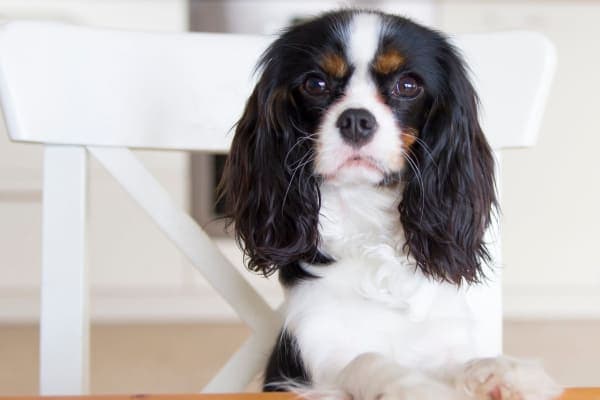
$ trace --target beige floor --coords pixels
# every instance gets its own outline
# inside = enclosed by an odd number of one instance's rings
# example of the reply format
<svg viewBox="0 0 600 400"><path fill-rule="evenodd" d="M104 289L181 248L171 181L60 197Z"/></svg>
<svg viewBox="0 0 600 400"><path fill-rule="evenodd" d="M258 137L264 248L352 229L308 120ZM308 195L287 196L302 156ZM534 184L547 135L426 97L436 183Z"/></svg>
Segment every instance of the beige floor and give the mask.
<svg viewBox="0 0 600 400"><path fill-rule="evenodd" d="M198 391L211 375L227 358L249 333L242 325L215 325L146 325L124 326L101 325L93 327L91 353L92 367L92 393L173 393ZM564 385L600 385L600 321L507 321L505 325L505 349L507 353L519 356L542 359L550 372ZM0 395L36 394L38 385L37 376L38 335L36 326L0 326Z"/></svg>

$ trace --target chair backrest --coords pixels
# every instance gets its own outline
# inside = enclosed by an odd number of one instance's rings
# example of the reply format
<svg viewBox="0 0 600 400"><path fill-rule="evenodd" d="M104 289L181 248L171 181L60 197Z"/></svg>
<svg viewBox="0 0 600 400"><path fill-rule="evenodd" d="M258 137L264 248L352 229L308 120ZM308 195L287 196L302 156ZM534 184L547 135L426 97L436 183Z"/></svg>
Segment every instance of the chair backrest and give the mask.
<svg viewBox="0 0 600 400"><path fill-rule="evenodd" d="M261 36L197 33L191 34L142 33L95 29L55 23L15 22L4 25L0 39L0 92L10 134L13 140L49 143L176 149L187 149L226 152L232 139L229 132L239 117L253 83L253 69L258 57L273 38ZM554 49L546 38L532 31L455 36L454 42L463 52L471 67L482 105L482 125L494 149L534 145L554 68Z"/></svg>
<svg viewBox="0 0 600 400"><path fill-rule="evenodd" d="M125 147L227 152L232 138L229 132L240 115L253 84L253 66L272 38L242 35L212 34L164 34L101 30L53 23L13 22L3 26L0 35L0 98L11 138L16 141L47 143L44 206L44 277L52 277L53 270L62 275L59 284L65 280L62 254L71 251L74 242L79 243L78 256L70 263L73 271L83 270L85 211L85 173L69 174L72 166L84 170L86 149L111 173L256 333L228 363L206 389L210 391L241 391L261 363L260 355L268 353L277 332L278 317L262 298L214 248L205 233L170 200L169 196ZM461 35L453 38L470 65L482 105L481 124L494 149L529 146L535 142L554 69L554 48L543 36L530 32ZM74 393L85 387L85 361L65 367L61 344L55 341L65 336L63 289L58 286L43 293L42 302L54 296L60 300L42 310L53 314L42 327L49 327L52 320L60 325L58 330L42 329L41 385L45 394ZM474 345L480 355L495 355L501 350L501 303L499 281L473 289L473 308L480 325L474 336ZM75 279L70 289L79 300L72 308L71 326L78 330L86 323L83 281ZM78 358L85 360L87 333L68 338L79 343ZM66 236L64 219L73 209L70 204L78 205L71 229ZM66 203L63 187L65 177L77 186ZM51 241L54 237L73 238L65 243ZM499 245L497 241L491 251L499 260ZM51 360L61 361L61 368L55 368ZM58 209L59 218L46 217ZM497 238L497 225L489 231Z"/></svg>
<svg viewBox="0 0 600 400"><path fill-rule="evenodd" d="M15 22L4 26L0 40L2 77L0 87L10 136L13 140L52 143L167 149L189 149L224 152L228 149L230 137L227 133L235 123L251 89L254 65L270 39L265 37L216 34L176 34L128 32L93 29L56 23Z"/></svg>

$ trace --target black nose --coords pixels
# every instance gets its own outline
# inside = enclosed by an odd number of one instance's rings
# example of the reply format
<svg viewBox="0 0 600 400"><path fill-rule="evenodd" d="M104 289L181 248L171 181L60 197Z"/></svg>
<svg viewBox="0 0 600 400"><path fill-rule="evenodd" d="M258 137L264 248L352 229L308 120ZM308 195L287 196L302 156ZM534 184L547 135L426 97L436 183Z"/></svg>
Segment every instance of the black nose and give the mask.
<svg viewBox="0 0 600 400"><path fill-rule="evenodd" d="M341 135L346 142L353 146L359 147L367 143L373 136L377 128L377 123L375 118L371 112L363 108L357 109L347 109L340 115L336 123Z"/></svg>

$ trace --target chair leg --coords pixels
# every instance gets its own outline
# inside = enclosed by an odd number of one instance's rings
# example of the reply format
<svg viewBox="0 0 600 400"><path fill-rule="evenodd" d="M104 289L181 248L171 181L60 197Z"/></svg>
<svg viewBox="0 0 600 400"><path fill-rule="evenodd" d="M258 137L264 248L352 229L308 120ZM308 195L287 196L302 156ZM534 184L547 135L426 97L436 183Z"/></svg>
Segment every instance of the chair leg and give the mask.
<svg viewBox="0 0 600 400"><path fill-rule="evenodd" d="M74 395L88 393L89 356L89 326L88 303L89 293L87 271L85 260L87 155L85 148L77 146L53 146L46 146L44 158L42 278L40 322L40 394L45 395Z"/></svg>

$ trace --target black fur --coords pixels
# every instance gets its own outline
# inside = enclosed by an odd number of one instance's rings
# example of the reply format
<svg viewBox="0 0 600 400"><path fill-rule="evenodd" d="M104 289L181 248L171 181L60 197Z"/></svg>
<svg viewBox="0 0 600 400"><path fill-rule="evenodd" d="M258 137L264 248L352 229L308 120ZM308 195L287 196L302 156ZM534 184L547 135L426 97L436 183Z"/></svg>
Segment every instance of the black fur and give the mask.
<svg viewBox="0 0 600 400"><path fill-rule="evenodd" d="M318 217L320 208L319 177L315 175L310 161L314 155L312 142L304 138L315 131L324 110L343 93L344 78L335 82L336 88L331 97L318 103L310 102L299 93L298 87L307 72L315 69L316 58L325 51L343 52L343 41L332 27L346 24L355 11L345 10L328 14L288 29L264 54L259 65L261 76L238 124L221 186L226 203L227 215L235 224L236 236L246 255L249 269L268 275L279 269L284 284L311 277L300 266L300 262L327 264L334 261L319 251ZM482 237L490 221L491 211L496 202L491 151L479 126L477 114L477 99L460 56L441 34L418 25L404 18L381 14L389 28L380 45L381 49L396 47L406 56L408 69L423 81L425 95L411 102L399 102L388 96L390 77L376 77L383 96L396 115L399 123L418 132L419 141L411 147L409 155L420 172L406 167L400 176L405 188L399 208L399 217L406 235L404 250L414 258L418 267L429 276L455 283L478 281L483 273L483 263L490 260Z"/></svg>
<svg viewBox="0 0 600 400"><path fill-rule="evenodd" d="M423 102L421 111L417 113L414 106L401 115L402 108L395 107L398 118L410 127L416 128L420 141L410 148L410 155L418 168L406 168L403 174L404 190L399 208L400 216L406 238L405 249L414 259L423 272L436 278L458 284L462 282L475 283L484 275L483 264L490 260L483 238L496 203L494 177L494 163L492 154L478 121L478 99L467 74L465 65L457 49L450 45L443 35L398 17L386 16L386 22L394 29L389 29L390 34L383 41L383 45L398 48L406 57L409 69L422 78L427 95Z"/></svg>
<svg viewBox="0 0 600 400"><path fill-rule="evenodd" d="M266 392L287 391L289 388L289 383L293 382L300 385L308 385L312 382L309 374L303 364L299 348L293 336L285 330L282 330L279 338L270 356L265 373L263 389Z"/></svg>
<svg viewBox="0 0 600 400"><path fill-rule="evenodd" d="M319 251L318 217L320 206L319 177L314 175L311 160L315 154L310 140L302 140L316 128L317 119L310 109L299 107L298 93L294 90L307 70L313 68L313 59L309 57L311 50L331 46L341 49L343 44L329 32L333 23L346 21L350 15L348 11L337 14L328 14L321 18L291 28L272 44L262 57L258 67L262 72L258 83L248 101L243 115L238 123L220 187L225 200L227 215L235 224L236 237L244 251L249 269L269 275L279 269L283 284L291 284L299 279L310 278L309 274L300 267L299 262L304 261L313 264L326 264L332 261Z"/></svg>

